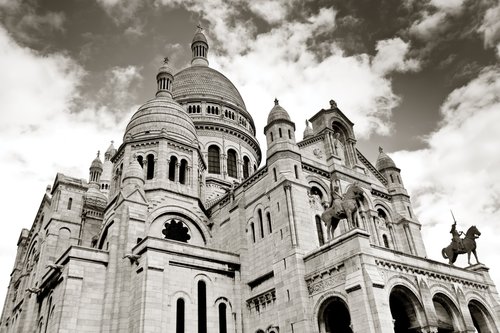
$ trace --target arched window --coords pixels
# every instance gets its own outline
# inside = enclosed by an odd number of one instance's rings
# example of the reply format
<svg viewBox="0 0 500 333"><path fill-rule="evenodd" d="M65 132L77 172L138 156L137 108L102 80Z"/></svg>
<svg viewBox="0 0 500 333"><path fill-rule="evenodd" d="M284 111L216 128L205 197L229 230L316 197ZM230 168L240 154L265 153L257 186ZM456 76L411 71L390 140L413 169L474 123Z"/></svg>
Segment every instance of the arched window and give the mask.
<svg viewBox="0 0 500 333"><path fill-rule="evenodd" d="M227 333L227 326L226 311L227 307L225 303L220 303L218 307L219 313L219 333Z"/></svg>
<svg viewBox="0 0 500 333"><path fill-rule="evenodd" d="M288 135L289 139L292 139L292 137L290 129L288 129Z"/></svg>
<svg viewBox="0 0 500 333"><path fill-rule="evenodd" d="M279 130L279 137L282 138L282 131L280 127Z"/></svg>
<svg viewBox="0 0 500 333"><path fill-rule="evenodd" d="M254 169L254 173L257 169L257 165L255 163L253 167Z"/></svg>
<svg viewBox="0 0 500 333"><path fill-rule="evenodd" d="M237 164L236 151L232 149L229 149L227 155L227 168L228 176L235 178L237 178Z"/></svg>
<svg viewBox="0 0 500 333"><path fill-rule="evenodd" d="M177 159L175 156L171 156L169 164L169 177L168 177L170 181L175 181L175 173L176 169Z"/></svg>
<svg viewBox="0 0 500 333"><path fill-rule="evenodd" d="M206 285L204 281L199 281L198 284L198 333L207 333L207 318L206 297Z"/></svg>
<svg viewBox="0 0 500 333"><path fill-rule="evenodd" d="M324 238L322 226L322 222L320 216L316 215L315 218L317 232L319 243L320 246L324 245Z"/></svg>
<svg viewBox="0 0 500 333"><path fill-rule="evenodd" d="M176 309L176 333L184 333L185 331L185 304L184 299L180 298L177 300Z"/></svg>
<svg viewBox="0 0 500 333"><path fill-rule="evenodd" d="M316 195L321 199L323 198L323 194L316 186L312 186L310 191L311 195Z"/></svg>
<svg viewBox="0 0 500 333"><path fill-rule="evenodd" d="M250 223L250 230L252 238L252 240L255 244L256 239L255 234L255 228L253 223Z"/></svg>
<svg viewBox="0 0 500 333"><path fill-rule="evenodd" d="M393 174L390 174L390 178L392 183L394 183L394 179Z"/></svg>
<svg viewBox="0 0 500 333"><path fill-rule="evenodd" d="M72 206L73 199L70 197L68 201L67 208L67 210L71 210Z"/></svg>
<svg viewBox="0 0 500 333"><path fill-rule="evenodd" d="M277 173L275 168L273 168L273 174L275 183L277 180Z"/></svg>
<svg viewBox="0 0 500 333"><path fill-rule="evenodd" d="M272 141L273 143L273 132L270 132L271 143Z"/></svg>
<svg viewBox="0 0 500 333"><path fill-rule="evenodd" d="M214 174L220 174L220 151L218 147L218 146L213 145L208 148L208 172Z"/></svg>
<svg viewBox="0 0 500 333"><path fill-rule="evenodd" d="M200 113L201 112L199 104L196 108L197 111L195 112Z"/></svg>
<svg viewBox="0 0 500 333"><path fill-rule="evenodd" d="M261 234L261 238L264 238L264 230L263 223L262 210L260 209L259 208L258 213L259 225Z"/></svg>
<svg viewBox="0 0 500 333"><path fill-rule="evenodd" d="M294 165L294 171L296 180L297 179L299 178L297 165Z"/></svg>
<svg viewBox="0 0 500 333"><path fill-rule="evenodd" d="M187 166L188 164L186 160L184 159L182 159L180 164L179 175L179 181L181 184L185 184L186 182L186 176Z"/></svg>
<svg viewBox="0 0 500 333"><path fill-rule="evenodd" d="M149 179L153 179L154 175L154 169L155 165L154 156L153 154L149 154L147 157L147 175L146 179L151 180Z"/></svg>
<svg viewBox="0 0 500 333"><path fill-rule="evenodd" d="M137 156L137 160L141 167L143 167L143 156Z"/></svg>
<svg viewBox="0 0 500 333"><path fill-rule="evenodd" d="M269 212L266 213L266 214L268 225L269 232L270 234L272 233L272 229L271 216Z"/></svg>
<svg viewBox="0 0 500 333"><path fill-rule="evenodd" d="M384 234L383 237L384 246L387 248L390 248L388 239L387 235Z"/></svg>
<svg viewBox="0 0 500 333"><path fill-rule="evenodd" d="M243 176L245 179L249 177L250 163L250 161L248 157L246 156L244 156L243 161L244 162L243 167Z"/></svg>

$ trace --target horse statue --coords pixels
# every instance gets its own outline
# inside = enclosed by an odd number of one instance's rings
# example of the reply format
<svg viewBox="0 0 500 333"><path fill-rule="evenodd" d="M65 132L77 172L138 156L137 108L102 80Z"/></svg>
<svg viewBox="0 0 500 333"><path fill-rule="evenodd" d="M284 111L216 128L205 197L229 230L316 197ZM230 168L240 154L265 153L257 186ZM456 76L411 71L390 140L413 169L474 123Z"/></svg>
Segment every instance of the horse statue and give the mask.
<svg viewBox="0 0 500 333"><path fill-rule="evenodd" d="M357 208L357 200L362 200L364 197L364 193L358 183L356 182L351 185L343 196L343 197L334 190L339 188L336 186L331 189L332 193L332 201L329 207L325 209L321 216L321 220L325 222L327 229L327 234L328 240L332 240L335 231L341 219L347 219L349 227L354 228L357 224L356 214Z"/></svg>
<svg viewBox="0 0 500 333"><path fill-rule="evenodd" d="M444 258L449 260L449 264L452 265L456 260L458 255L468 253L468 264L472 265L470 261L471 253L472 252L476 259L476 261L479 265L479 262L476 251L476 244L475 239L479 237L481 234L477 227L473 225L469 228L465 234L465 238L461 239L457 242L453 240L450 245L442 249L442 254Z"/></svg>

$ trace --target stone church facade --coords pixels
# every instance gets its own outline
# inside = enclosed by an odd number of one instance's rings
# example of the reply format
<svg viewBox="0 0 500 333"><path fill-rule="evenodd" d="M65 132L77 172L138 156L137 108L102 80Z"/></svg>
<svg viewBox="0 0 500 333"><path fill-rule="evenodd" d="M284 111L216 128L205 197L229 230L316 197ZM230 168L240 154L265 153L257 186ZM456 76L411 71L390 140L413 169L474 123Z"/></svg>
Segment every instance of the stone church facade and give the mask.
<svg viewBox="0 0 500 333"><path fill-rule="evenodd" d="M404 185L401 171L382 149L374 167L357 148L352 123L333 101L310 118L301 141L296 138L295 124L277 100L269 113L266 127L267 153L264 162L252 117L237 89L223 74L209 67L207 55L209 46L203 33L199 30L193 38L191 66L176 73L165 63L158 71L156 97L146 103L132 116L118 150L111 144L101 161L99 155L91 162L88 181L57 173L53 186L47 187L31 230L23 229L17 243L18 250L0 322L0 332L221 332L264 333L343 332L500 332L500 299L486 267L480 263L465 269L427 259L419 223ZM352 226L342 220L331 238L320 218L335 186L344 194L356 181L364 195L356 202L357 210Z"/></svg>

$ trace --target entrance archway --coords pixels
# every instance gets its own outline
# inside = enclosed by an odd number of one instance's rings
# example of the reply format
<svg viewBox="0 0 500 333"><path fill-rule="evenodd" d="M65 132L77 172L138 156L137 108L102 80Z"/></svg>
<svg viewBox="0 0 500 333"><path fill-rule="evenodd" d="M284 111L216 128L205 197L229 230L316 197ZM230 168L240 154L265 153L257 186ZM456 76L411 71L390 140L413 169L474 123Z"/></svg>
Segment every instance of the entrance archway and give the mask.
<svg viewBox="0 0 500 333"><path fill-rule="evenodd" d="M404 333L411 332L416 328L420 328L420 320L422 309L420 302L411 290L403 286L395 286L390 293L389 302L391 312L394 324L394 333Z"/></svg>
<svg viewBox="0 0 500 333"><path fill-rule="evenodd" d="M456 307L450 299L445 295L441 293L438 293L433 296L433 303L437 317L438 325L438 333L449 333L458 331L462 331L461 326L462 321L460 313Z"/></svg>
<svg viewBox="0 0 500 333"><path fill-rule="evenodd" d="M498 333L498 330L490 314L483 304L475 300L471 300L468 305L469 310L473 321L474 326L478 333Z"/></svg>
<svg viewBox="0 0 500 333"><path fill-rule="evenodd" d="M351 324L350 314L347 305L341 298L337 297L331 297L324 301L320 308L318 319L319 333L352 333Z"/></svg>

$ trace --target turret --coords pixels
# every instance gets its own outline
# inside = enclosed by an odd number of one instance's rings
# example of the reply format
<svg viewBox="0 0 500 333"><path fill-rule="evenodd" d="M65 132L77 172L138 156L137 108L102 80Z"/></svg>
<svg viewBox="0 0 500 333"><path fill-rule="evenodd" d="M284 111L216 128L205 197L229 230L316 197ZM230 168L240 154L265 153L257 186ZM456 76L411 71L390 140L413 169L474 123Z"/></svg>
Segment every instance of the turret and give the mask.
<svg viewBox="0 0 500 333"><path fill-rule="evenodd" d="M172 91L173 75L173 71L168 65L169 58L165 57L163 65L159 69L158 73L156 77L157 81L157 90L156 97L172 97Z"/></svg>
<svg viewBox="0 0 500 333"><path fill-rule="evenodd" d="M137 187L143 187L145 183L144 176L144 172L138 161L136 156L134 155L130 161L129 165L125 168L123 176L123 188L130 187L134 188Z"/></svg>
<svg viewBox="0 0 500 333"><path fill-rule="evenodd" d="M387 179L389 192L392 194L402 194L407 195L407 192L402 181L401 174L400 175L401 170L397 167L393 160L384 152L382 147L379 147L379 155L376 162L376 167L379 172Z"/></svg>
<svg viewBox="0 0 500 333"><path fill-rule="evenodd" d="M89 183L92 184L97 184L99 189L99 184L101 175L103 171L103 165L99 157L100 153L98 150L96 158L93 160L89 169Z"/></svg>
<svg viewBox="0 0 500 333"><path fill-rule="evenodd" d="M279 105L279 101L275 98L275 105L271 110L268 117L267 124L264 129L264 134L266 135L267 143L267 157L268 159L275 153L279 151L293 151L298 153L298 148L295 139L295 124L291 120L287 111Z"/></svg>
<svg viewBox="0 0 500 333"><path fill-rule="evenodd" d="M111 162L111 158L115 155L117 151L114 145L112 140L110 145L106 151L104 157L105 155L103 166L103 170L100 179L100 185L101 191L107 195L108 195L112 178L113 164L113 162Z"/></svg>
<svg viewBox="0 0 500 333"><path fill-rule="evenodd" d="M194 66L208 66L209 64L207 57L209 48L207 40L204 34L203 34L201 26L198 25L198 29L193 38L191 45L192 55L192 59L191 64Z"/></svg>
<svg viewBox="0 0 500 333"><path fill-rule="evenodd" d="M305 122L306 126L304 131L303 134L303 138L304 140L312 136L313 136L313 130L309 122L306 120Z"/></svg>

